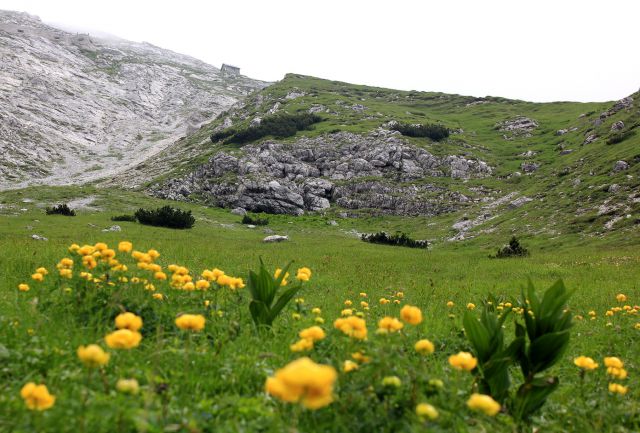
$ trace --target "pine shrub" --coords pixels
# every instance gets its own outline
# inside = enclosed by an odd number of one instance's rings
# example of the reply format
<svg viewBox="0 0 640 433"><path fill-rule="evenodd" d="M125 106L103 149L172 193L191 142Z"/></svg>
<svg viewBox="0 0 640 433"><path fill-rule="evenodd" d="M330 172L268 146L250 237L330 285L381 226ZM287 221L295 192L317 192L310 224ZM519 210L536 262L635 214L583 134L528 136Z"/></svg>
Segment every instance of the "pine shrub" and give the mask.
<svg viewBox="0 0 640 433"><path fill-rule="evenodd" d="M166 206L152 210L148 210L141 208L135 213L135 217L141 224L178 229L184 229L193 227L195 220L190 211L185 211L168 206Z"/></svg>

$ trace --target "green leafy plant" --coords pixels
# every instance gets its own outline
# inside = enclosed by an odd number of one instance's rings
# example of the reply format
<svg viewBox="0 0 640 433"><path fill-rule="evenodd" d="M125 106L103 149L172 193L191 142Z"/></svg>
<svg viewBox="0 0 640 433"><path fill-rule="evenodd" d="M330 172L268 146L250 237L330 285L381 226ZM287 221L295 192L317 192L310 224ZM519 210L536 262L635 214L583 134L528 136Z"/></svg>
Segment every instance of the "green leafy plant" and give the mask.
<svg viewBox="0 0 640 433"><path fill-rule="evenodd" d="M259 272L249 271L248 286L252 298L249 305L249 309L253 320L258 328L270 328L277 317L284 308L298 292L303 285L300 281L288 287L281 285L286 278L288 270L291 265L292 261L283 269L277 277L273 276L266 268L261 258L260 263L260 267ZM282 288L282 292L276 300L276 297Z"/></svg>
<svg viewBox="0 0 640 433"><path fill-rule="evenodd" d="M559 378L554 376L543 377L542 373L550 368L560 359L567 347L570 340L571 314L565 305L571 294L566 288L560 280L546 291L542 299L538 297L531 282L526 291L522 291L521 309L525 324L515 321L515 337L506 347L503 326L511 311L505 308L501 313L496 309L496 300L485 302L479 321L471 312L466 312L463 322L465 332L478 360L478 366L475 371L477 382L480 392L489 394L502 404L506 403L512 416L517 420L526 421L535 412L542 407L551 393L558 387ZM510 391L511 381L509 369L512 364L518 364L524 380L512 396Z"/></svg>

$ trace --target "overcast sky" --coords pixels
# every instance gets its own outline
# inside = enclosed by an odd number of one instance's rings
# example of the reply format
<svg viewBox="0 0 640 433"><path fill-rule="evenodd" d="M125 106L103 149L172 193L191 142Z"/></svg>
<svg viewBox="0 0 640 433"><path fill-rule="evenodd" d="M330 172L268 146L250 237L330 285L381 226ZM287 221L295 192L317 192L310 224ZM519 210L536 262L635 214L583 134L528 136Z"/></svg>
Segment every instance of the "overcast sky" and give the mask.
<svg viewBox="0 0 640 433"><path fill-rule="evenodd" d="M43 21L91 32L106 32L129 40L144 41L201 59L218 67L223 62L240 66L243 75L270 81L281 79L287 71L355 83L410 90L438 91L478 96L491 95L537 101L569 100L582 101L601 101L619 99L638 90L640 83L639 29L640 1L632 0L503 0L380 1L372 0L209 0L154 1L138 0L80 1L70 0L0 0L0 9L21 10L40 16Z"/></svg>

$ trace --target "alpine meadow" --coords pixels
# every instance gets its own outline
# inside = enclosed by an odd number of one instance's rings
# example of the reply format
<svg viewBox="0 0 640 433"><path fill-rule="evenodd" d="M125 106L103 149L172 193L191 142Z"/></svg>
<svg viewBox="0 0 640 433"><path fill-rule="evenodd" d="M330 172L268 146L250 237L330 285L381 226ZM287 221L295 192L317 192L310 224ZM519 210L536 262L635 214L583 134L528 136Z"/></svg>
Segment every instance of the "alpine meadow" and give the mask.
<svg viewBox="0 0 640 433"><path fill-rule="evenodd" d="M358 85L290 72L276 82L251 79L229 64L217 66L146 43L64 30L23 12L0 12L0 432L190 432L640 432L640 238L640 92L607 102L532 102L493 96L483 97Z"/></svg>

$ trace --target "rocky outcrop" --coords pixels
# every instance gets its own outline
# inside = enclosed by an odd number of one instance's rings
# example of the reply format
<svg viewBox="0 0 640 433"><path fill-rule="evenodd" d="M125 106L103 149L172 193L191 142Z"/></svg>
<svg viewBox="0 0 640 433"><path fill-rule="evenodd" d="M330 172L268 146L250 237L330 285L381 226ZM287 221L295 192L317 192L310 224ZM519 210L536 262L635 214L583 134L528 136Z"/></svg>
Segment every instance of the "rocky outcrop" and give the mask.
<svg viewBox="0 0 640 433"><path fill-rule="evenodd" d="M89 35L69 33L44 24L38 18L23 13L0 11L0 155L0 189L35 184L57 184L80 183L116 174L152 157L182 136L194 131L252 91L263 87L265 83L238 76L222 76L219 69L190 57L159 48L147 43L134 43L119 39L102 39Z"/></svg>
<svg viewBox="0 0 640 433"><path fill-rule="evenodd" d="M533 132L539 125L537 121L523 116L520 116L513 119L506 120L497 124L496 127L499 131L504 132L503 138L508 139L512 139L518 137L531 137Z"/></svg>
<svg viewBox="0 0 640 433"><path fill-rule="evenodd" d="M379 129L367 135L342 132L311 138L303 137L289 144L272 141L245 146L241 153L219 152L189 175L168 181L151 189L153 195L176 200L188 200L195 194L212 204L225 207L240 207L251 211L299 215L306 211L320 211L330 207L332 202L349 209L373 209L383 213L411 215L433 215L453 210L470 199L462 194L421 182L417 185L414 181L432 177L473 178L491 176L492 170L485 162L456 155L439 157L405 141L398 132Z"/></svg>

